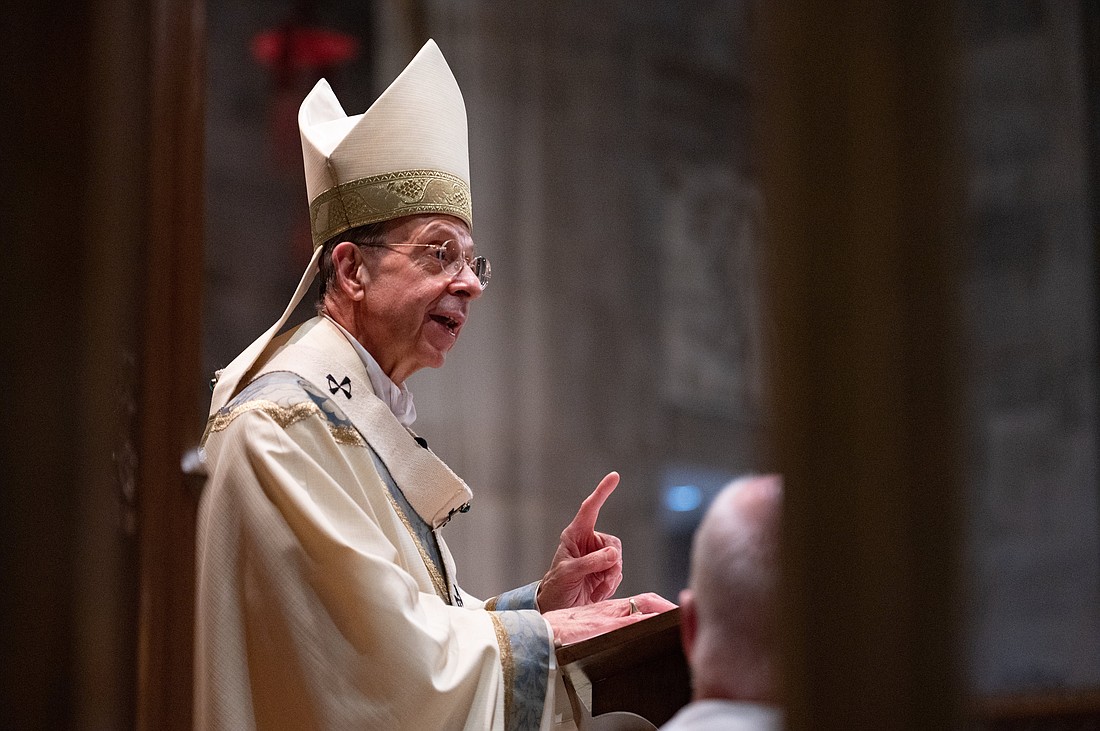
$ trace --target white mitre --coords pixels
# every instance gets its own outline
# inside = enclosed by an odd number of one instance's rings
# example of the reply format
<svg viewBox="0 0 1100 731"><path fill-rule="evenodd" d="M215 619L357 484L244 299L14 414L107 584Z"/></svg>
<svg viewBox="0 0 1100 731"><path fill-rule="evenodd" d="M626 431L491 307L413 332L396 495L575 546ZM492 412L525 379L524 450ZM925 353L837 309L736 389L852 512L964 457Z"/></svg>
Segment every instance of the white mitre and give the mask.
<svg viewBox="0 0 1100 731"><path fill-rule="evenodd" d="M305 99L298 114L314 245L319 246L334 236L353 227L419 213L442 213L454 215L472 226L467 125L464 101L455 79L434 41L429 40L408 66L364 114L347 117L326 81L322 79Z"/></svg>
<svg viewBox="0 0 1100 731"><path fill-rule="evenodd" d="M262 362L261 355L301 301L316 276L322 245L333 237L358 226L424 213L441 213L456 216L472 226L467 123L464 102L456 80L434 41L429 40L404 70L365 113L348 117L325 79L320 80L304 100L298 113L314 252L293 297L278 321L219 373L210 408L211 415L227 404L247 381L245 377Z"/></svg>

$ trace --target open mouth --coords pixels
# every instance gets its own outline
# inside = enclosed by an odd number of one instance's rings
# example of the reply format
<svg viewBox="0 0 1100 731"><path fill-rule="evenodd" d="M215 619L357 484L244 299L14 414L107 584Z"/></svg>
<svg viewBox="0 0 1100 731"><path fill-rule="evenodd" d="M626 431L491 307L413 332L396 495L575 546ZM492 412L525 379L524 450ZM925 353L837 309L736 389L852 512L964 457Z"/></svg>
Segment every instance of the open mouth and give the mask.
<svg viewBox="0 0 1100 731"><path fill-rule="evenodd" d="M449 317L442 315L434 315L430 315L432 320L442 325L450 331L452 335L456 335L459 324L457 321Z"/></svg>

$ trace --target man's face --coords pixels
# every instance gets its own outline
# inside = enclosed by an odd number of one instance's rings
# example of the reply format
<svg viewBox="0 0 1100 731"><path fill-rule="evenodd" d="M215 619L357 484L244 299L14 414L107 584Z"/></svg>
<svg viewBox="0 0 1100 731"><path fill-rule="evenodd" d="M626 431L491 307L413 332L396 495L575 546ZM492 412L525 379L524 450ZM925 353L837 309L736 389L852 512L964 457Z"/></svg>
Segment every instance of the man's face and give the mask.
<svg viewBox="0 0 1100 731"><path fill-rule="evenodd" d="M365 296L358 304L356 318L361 342L395 383L400 384L412 373L424 367L441 367L447 353L454 345L467 318L470 302L482 294L482 286L469 267L465 266L454 276L442 272L438 261L427 248L416 246L395 246L391 248L374 247L365 250L365 272L368 279ZM439 244L447 240L456 240L469 260L475 255L470 230L462 220L446 215L420 215L397 219L387 231L385 243L389 245L408 244Z"/></svg>

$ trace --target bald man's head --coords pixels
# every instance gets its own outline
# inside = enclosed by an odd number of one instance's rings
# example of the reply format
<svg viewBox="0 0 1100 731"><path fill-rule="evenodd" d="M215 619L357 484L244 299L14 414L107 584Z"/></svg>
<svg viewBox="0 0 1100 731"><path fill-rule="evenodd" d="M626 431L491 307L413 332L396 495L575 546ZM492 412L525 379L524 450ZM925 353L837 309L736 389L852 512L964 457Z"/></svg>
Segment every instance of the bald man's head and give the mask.
<svg viewBox="0 0 1100 731"><path fill-rule="evenodd" d="M680 596L684 611L684 645L692 670L695 697L719 697L752 700L772 700L774 686L780 516L782 497L781 479L775 476L741 478L723 489L711 504L693 540L689 588Z"/></svg>

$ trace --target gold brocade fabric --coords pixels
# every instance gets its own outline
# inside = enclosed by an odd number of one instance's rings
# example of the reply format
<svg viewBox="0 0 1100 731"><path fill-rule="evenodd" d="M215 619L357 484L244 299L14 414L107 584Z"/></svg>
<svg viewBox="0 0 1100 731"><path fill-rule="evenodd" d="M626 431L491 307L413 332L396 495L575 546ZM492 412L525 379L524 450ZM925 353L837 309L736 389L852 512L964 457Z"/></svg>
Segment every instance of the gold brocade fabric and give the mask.
<svg viewBox="0 0 1100 731"><path fill-rule="evenodd" d="M501 665L504 677L505 701L505 717L509 718L513 716L515 675L516 671L514 659L511 648L511 641L507 631L499 617L495 613L490 615L501 653Z"/></svg>
<svg viewBox="0 0 1100 731"><path fill-rule="evenodd" d="M305 402L284 406L269 400L254 400L245 402L225 411L215 413L208 421L201 443L205 444L211 433L223 430L242 413L255 410L263 411L282 427L286 428L303 419L316 414L320 416L321 410L315 403ZM339 444L350 446L366 446L366 442L354 427L335 424L325 421L333 438Z"/></svg>
<svg viewBox="0 0 1100 731"><path fill-rule="evenodd" d="M407 530L420 555L425 567L428 572L436 592L445 603L452 604L446 582L427 552L419 538L409 519L391 495L387 491L387 497L395 513Z"/></svg>
<svg viewBox="0 0 1100 731"><path fill-rule="evenodd" d="M472 208L469 186L457 176L435 170L408 170L369 177L347 182L322 192L310 205L311 229L315 248L343 231L359 226L416 214L439 213L456 216L472 226Z"/></svg>

